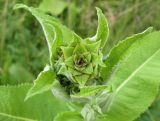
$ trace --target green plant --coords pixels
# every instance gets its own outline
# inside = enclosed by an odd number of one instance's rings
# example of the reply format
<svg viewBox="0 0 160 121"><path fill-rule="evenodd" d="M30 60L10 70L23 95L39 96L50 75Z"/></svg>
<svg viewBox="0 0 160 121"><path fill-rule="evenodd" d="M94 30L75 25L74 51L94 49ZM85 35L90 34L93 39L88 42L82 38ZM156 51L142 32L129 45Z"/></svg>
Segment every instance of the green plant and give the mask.
<svg viewBox="0 0 160 121"><path fill-rule="evenodd" d="M155 98L158 92L160 76L159 74L160 70L160 66L159 62L160 56L160 45L158 44L160 41L160 33L152 30L152 28L149 28L145 31L139 34L134 35L122 41L117 45L113 47L107 57L103 57L102 51L108 37L108 24L106 19L101 10L97 7L98 23L98 27L96 35L94 37L83 39L75 33L64 26L56 19L43 13L38 9L26 6L18 3L14 8L24 8L34 15L40 23L43 29L48 45L50 56L50 62L38 76L33 85L29 90L25 99L27 102L31 97L37 99L33 96L52 89L54 96L61 100L65 100L65 102L55 105L59 107L59 109L53 116L55 121L61 121L65 120L74 121L84 121L82 120L91 121L131 121L135 119L148 108ZM37 116L36 120L46 120L48 119L43 119Z"/></svg>

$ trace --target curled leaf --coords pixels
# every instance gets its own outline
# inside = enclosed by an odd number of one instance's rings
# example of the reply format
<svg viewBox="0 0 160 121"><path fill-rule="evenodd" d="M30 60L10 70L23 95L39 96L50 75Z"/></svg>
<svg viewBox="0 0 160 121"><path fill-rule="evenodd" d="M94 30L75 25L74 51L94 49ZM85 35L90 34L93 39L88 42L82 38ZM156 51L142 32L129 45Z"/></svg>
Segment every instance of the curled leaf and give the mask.
<svg viewBox="0 0 160 121"><path fill-rule="evenodd" d="M97 30L96 35L89 39L92 41L100 41L101 39L101 45L99 45L103 48L105 45L107 41L109 34L109 29L107 20L104 14L103 14L101 9L97 7L96 7L98 18L98 26Z"/></svg>

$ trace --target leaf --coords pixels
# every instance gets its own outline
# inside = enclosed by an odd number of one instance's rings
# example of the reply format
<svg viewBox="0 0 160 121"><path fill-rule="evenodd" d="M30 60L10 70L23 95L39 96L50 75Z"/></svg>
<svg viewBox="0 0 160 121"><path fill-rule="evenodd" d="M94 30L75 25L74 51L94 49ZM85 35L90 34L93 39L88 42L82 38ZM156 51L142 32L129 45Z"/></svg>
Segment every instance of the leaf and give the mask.
<svg viewBox="0 0 160 121"><path fill-rule="evenodd" d="M105 16L102 12L101 9L100 9L96 7L98 18L98 26L96 34L94 37L90 38L92 42L93 41L100 41L101 39L101 45L99 45L103 48L105 45L107 41L109 33L109 29L107 20Z"/></svg>
<svg viewBox="0 0 160 121"><path fill-rule="evenodd" d="M160 93L157 99L156 99L150 108L146 111L145 112L144 114L143 114L137 119L134 121L159 121L160 117L160 112L159 114L160 108Z"/></svg>
<svg viewBox="0 0 160 121"><path fill-rule="evenodd" d="M72 95L75 96L88 96L98 93L99 91L106 90L109 92L111 92L111 87L107 85L98 85L96 86L88 86L80 87L80 92L76 94Z"/></svg>
<svg viewBox="0 0 160 121"><path fill-rule="evenodd" d="M56 75L50 67L46 66L44 70L45 71L43 71L39 74L37 78L34 82L34 84L30 89L27 94L25 100L30 99L28 98L32 98L31 97L44 92L50 90L53 86L54 80L55 82Z"/></svg>
<svg viewBox="0 0 160 121"><path fill-rule="evenodd" d="M117 45L111 49L111 50L108 57L107 58L105 62L106 66L105 68L102 68L100 72L101 76L105 82L105 84L107 80L109 80L119 64L121 63L121 59L123 55L135 42L140 41L140 39L142 39L151 32L153 28L151 27L149 27L149 28L144 31L144 32L136 34L132 36L125 39L124 40L119 42L118 45Z"/></svg>
<svg viewBox="0 0 160 121"><path fill-rule="evenodd" d="M40 5L39 8L40 9L44 11L45 12L49 12L55 15L58 15L62 13L63 11L67 6L67 2L66 2L62 0L43 0Z"/></svg>
<svg viewBox="0 0 160 121"><path fill-rule="evenodd" d="M119 54L121 54L121 58L121 63L119 63L115 71L112 75L110 79L109 84L111 84L113 89L113 94L101 105L103 112L105 112L104 120L107 121L131 121L135 119L149 107L155 98L157 94L159 85L160 75L160 38L160 32L153 32L149 34L138 40L132 44L130 48L124 52ZM111 51L115 51L115 53L118 53L116 49L116 48ZM109 55L112 57L113 52ZM120 57L118 54L116 57Z"/></svg>
<svg viewBox="0 0 160 121"><path fill-rule="evenodd" d="M25 85L13 86L0 86L0 121L42 121L53 121L53 117L54 117L59 113L63 111L67 111L68 109L66 103L59 100L55 99L51 92L46 92L40 95L37 95L29 100L28 100L24 102L24 99L26 94L28 90L31 86L30 84L23 84Z"/></svg>
<svg viewBox="0 0 160 121"><path fill-rule="evenodd" d="M71 111L70 112L66 112L58 114L55 118L54 121L84 121L83 117L79 114L81 113Z"/></svg>
<svg viewBox="0 0 160 121"><path fill-rule="evenodd" d="M15 9L23 8L28 11L38 20L41 25L47 41L50 55L51 63L52 65L54 62L55 58L57 55L58 47L63 44L68 43L72 40L74 36L73 37L73 32L65 27L66 26L61 25L59 21L58 23L58 20L53 17L43 13L43 12L36 8L25 6L27 5L21 4L16 4L14 8Z"/></svg>

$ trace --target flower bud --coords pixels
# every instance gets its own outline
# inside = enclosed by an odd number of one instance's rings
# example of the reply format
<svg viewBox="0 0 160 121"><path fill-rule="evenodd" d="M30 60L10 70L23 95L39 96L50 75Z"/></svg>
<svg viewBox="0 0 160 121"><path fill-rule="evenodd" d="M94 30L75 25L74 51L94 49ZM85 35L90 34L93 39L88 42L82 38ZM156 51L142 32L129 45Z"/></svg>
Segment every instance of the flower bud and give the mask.
<svg viewBox="0 0 160 121"><path fill-rule="evenodd" d="M71 82L80 84L78 85L81 86L86 86L88 81L93 80L93 79L98 77L99 75L99 71L98 71L101 66L105 66L105 65L102 60L103 56L100 50L100 45L101 41L97 41L95 42L87 40L83 41L84 40L74 40L67 46L61 46L62 55L61 56L58 61L59 68L57 69L59 74L66 76Z"/></svg>

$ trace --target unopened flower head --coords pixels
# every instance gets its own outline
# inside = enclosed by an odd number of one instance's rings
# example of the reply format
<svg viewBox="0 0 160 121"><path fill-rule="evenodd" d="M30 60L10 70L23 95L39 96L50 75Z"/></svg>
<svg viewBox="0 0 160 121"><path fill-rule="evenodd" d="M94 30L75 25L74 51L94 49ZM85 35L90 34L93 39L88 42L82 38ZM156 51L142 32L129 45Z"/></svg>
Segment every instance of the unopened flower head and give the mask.
<svg viewBox="0 0 160 121"><path fill-rule="evenodd" d="M101 41L90 41L89 39L83 40L79 38L75 39L68 45L66 46L61 46L62 55L61 58L59 58L58 64L60 65L58 70L58 74L60 74L65 75L68 79L74 83L78 83L80 87L81 86L85 86L89 80L96 78L99 75L98 70L101 66L105 66L105 65L102 60L103 56L100 50L100 47Z"/></svg>

